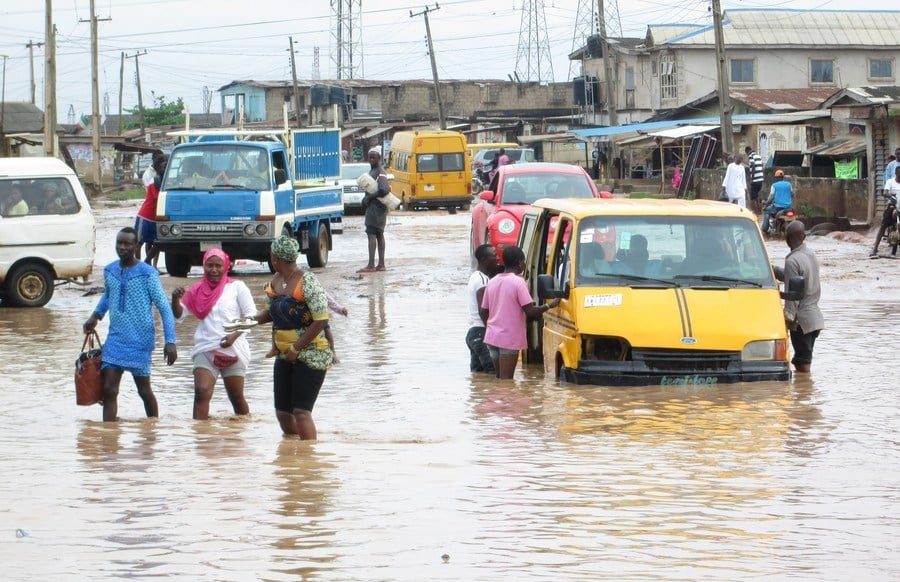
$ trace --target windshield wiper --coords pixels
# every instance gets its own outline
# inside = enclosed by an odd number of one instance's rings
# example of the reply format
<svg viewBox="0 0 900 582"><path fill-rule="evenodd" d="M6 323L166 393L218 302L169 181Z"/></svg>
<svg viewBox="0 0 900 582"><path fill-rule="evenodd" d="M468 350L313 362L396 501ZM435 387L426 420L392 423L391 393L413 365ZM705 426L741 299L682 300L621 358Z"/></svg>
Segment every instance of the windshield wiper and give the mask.
<svg viewBox="0 0 900 582"><path fill-rule="evenodd" d="M182 186L170 186L172 187L167 186L161 190L168 191L178 190L187 191L198 191L202 190L204 191L208 190L194 187Z"/></svg>
<svg viewBox="0 0 900 582"><path fill-rule="evenodd" d="M243 189L243 186L241 186L233 184L219 183L220 184L215 184L209 188L212 188L210 189L217 188L238 189Z"/></svg>
<svg viewBox="0 0 900 582"><path fill-rule="evenodd" d="M670 287L680 287L681 285L675 281L655 278L637 275L618 273L595 273L595 276L602 277L615 277L624 279L628 281L639 282L649 282L661 284Z"/></svg>
<svg viewBox="0 0 900 582"><path fill-rule="evenodd" d="M712 275L678 275L674 277L676 280L687 279L697 279L704 281L731 283L747 285L759 288L762 288L762 284L758 283L759 282L744 279Z"/></svg>

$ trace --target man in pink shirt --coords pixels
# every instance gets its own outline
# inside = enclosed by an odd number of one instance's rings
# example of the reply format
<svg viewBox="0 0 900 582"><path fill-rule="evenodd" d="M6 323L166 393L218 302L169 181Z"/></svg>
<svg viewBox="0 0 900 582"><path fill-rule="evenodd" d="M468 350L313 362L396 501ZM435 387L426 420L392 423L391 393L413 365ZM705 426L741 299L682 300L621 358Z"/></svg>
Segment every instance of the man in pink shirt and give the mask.
<svg viewBox="0 0 900 582"><path fill-rule="evenodd" d="M525 266L525 257L523 252L517 245L503 248L503 257L506 270L489 281L485 288L481 306L482 317L486 322L486 330L483 343L488 346L497 376L501 379L512 379L517 364L519 351L527 348L526 327L526 319L537 319L545 312L559 305L560 299L554 299L551 303L540 306L534 305L526 282L521 276Z"/></svg>

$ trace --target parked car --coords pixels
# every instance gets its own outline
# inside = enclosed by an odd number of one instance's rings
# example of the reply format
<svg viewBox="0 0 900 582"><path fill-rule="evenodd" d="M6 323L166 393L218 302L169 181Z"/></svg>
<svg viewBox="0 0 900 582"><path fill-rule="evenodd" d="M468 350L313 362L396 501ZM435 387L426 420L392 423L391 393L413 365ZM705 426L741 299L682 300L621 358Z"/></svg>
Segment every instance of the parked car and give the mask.
<svg viewBox="0 0 900 582"><path fill-rule="evenodd" d="M369 163L348 163L342 165L340 184L342 188L344 211L348 215L351 211L358 212L362 212L362 200L365 194L364 190L357 185L357 178L361 175L369 172L371 168ZM389 181L393 180L393 174L387 172L386 176Z"/></svg>
<svg viewBox="0 0 900 582"><path fill-rule="evenodd" d="M505 147L504 149L507 156L515 163L529 163L535 161L534 150L530 148L512 147ZM473 170L489 164L493 161L495 154L499 153L499 147L481 149L475 152L473 156L472 165Z"/></svg>
<svg viewBox="0 0 900 582"><path fill-rule="evenodd" d="M545 370L561 380L581 384L622 385L701 385L755 381L784 381L790 378L788 337L780 299L797 300L805 284L803 277L792 277L781 294L753 213L737 206L710 201L660 200L544 200L529 208L518 244L526 255L525 277L532 293L540 302L561 299L541 321L529 322L527 362L543 361Z"/></svg>
<svg viewBox="0 0 900 582"><path fill-rule="evenodd" d="M502 255L502 247L517 244L523 215L535 201L545 198L559 199L566 198L590 198L612 197L607 193L601 193L586 172L580 166L550 163L524 163L502 166L491 182L490 189L482 191L479 195L481 202L472 209L470 242L472 254L480 244L490 243L497 249L498 255Z"/></svg>
<svg viewBox="0 0 900 582"><path fill-rule="evenodd" d="M95 248L95 222L86 196L73 170L57 158L0 158L0 297L5 305L24 307L42 307L53 297L55 280L86 279L92 272Z"/></svg>

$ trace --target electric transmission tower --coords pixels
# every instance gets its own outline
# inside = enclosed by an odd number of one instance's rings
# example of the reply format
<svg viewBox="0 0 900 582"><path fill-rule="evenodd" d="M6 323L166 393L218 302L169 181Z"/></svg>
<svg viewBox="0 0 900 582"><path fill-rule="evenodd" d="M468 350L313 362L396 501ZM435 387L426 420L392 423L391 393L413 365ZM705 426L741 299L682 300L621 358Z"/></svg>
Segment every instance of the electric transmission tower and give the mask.
<svg viewBox="0 0 900 582"><path fill-rule="evenodd" d="M594 0L579 0L573 37L571 53L587 45L589 37L599 33L599 21L596 10L598 3ZM604 0L603 5L604 7L607 38L616 38L622 36L621 20L617 0ZM569 63L569 78L573 76L576 64L574 60ZM596 58L599 55L592 55Z"/></svg>
<svg viewBox="0 0 900 582"><path fill-rule="evenodd" d="M524 0L522 4L522 12L515 70L518 82L528 81L549 82L554 82L551 56L544 5L544 0Z"/></svg>
<svg viewBox="0 0 900 582"><path fill-rule="evenodd" d="M316 45L313 50L312 76L311 75L312 80L319 80L321 75L320 68L320 48Z"/></svg>
<svg viewBox="0 0 900 582"><path fill-rule="evenodd" d="M364 73L361 24L362 0L331 0L332 14L331 39L331 58L334 65L337 79L357 79L362 77Z"/></svg>

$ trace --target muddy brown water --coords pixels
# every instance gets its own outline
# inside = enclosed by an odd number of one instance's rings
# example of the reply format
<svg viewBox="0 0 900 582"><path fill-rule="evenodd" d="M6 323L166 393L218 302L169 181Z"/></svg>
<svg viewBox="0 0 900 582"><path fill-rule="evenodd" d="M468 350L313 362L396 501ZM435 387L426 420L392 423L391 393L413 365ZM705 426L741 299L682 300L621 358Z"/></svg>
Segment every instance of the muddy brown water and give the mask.
<svg viewBox="0 0 900 582"><path fill-rule="evenodd" d="M790 382L688 387L607 388L561 385L534 368L519 370L514 381L499 382L467 372L465 287L468 274L468 214L429 213L392 215L387 231L389 272L360 277L365 245L360 218L351 217L321 278L331 293L348 307L351 316L333 320L341 363L329 372L315 411L320 440L310 444L281 438L272 410L271 361L261 359L268 342L264 331L251 333L253 359L246 386L252 417L235 419L219 383L207 422L191 421L192 385L188 358L193 330L189 322L178 328L179 361L167 368L157 353L153 381L162 412L159 420L146 420L130 379L123 380L118 424L99 423L100 407L75 407L71 377L80 342L79 327L98 299L70 286L61 287L46 309L0 309L0 561L3 580L159 578L192 580L667 580L788 578L889 580L900 578L897 363L900 307L900 261L868 261L866 246L819 237L809 241L823 264L823 305L828 327L817 344L813 375ZM134 215L132 206L109 206L99 209L98 265L113 260L113 233ZM259 300L268 273L258 264L237 269ZM769 251L780 263L787 247L774 241ZM186 281L162 277L168 290Z"/></svg>

